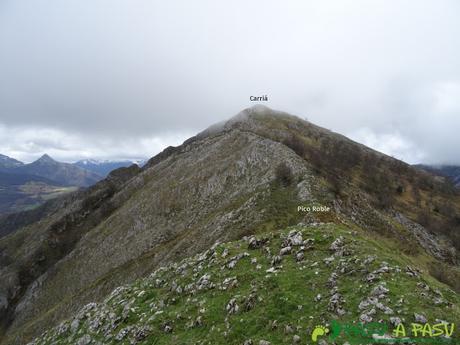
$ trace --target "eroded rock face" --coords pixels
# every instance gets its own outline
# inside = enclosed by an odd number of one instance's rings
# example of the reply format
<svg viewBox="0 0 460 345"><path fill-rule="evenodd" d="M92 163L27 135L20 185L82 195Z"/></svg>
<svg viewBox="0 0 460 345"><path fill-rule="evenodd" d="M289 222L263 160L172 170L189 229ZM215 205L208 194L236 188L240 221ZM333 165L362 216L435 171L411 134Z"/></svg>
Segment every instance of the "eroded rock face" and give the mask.
<svg viewBox="0 0 460 345"><path fill-rule="evenodd" d="M450 261L455 259L452 257L452 253L455 253L455 249L453 247L449 248L441 244L438 238L429 232L421 225L412 221L402 214L397 211L394 216L395 220L397 221L412 233L420 246L422 247L429 253L436 258L445 261Z"/></svg>

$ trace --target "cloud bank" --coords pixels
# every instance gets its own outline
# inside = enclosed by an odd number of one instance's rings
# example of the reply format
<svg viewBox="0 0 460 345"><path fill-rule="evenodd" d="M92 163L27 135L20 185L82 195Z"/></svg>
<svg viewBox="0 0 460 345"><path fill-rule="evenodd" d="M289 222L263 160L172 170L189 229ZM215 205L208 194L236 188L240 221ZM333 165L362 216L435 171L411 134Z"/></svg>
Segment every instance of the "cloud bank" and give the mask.
<svg viewBox="0 0 460 345"><path fill-rule="evenodd" d="M67 161L86 157L119 158L150 156L168 144L175 144L190 135L230 116L251 105L249 96L268 95L268 106L295 114L412 163L460 163L457 149L460 145L460 67L459 23L460 5L456 0L399 0L251 1L237 0L225 3L208 0L191 1L123 0L38 0L33 2L5 0L0 3L0 152L29 161L45 151Z"/></svg>

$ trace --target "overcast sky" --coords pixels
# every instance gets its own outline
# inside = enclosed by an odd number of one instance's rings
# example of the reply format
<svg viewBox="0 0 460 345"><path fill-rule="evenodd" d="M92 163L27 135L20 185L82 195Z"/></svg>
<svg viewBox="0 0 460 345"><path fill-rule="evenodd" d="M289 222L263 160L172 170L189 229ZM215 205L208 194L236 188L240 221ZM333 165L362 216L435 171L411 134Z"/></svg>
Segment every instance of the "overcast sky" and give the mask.
<svg viewBox="0 0 460 345"><path fill-rule="evenodd" d="M45 152L60 160L71 161L83 158L133 158L150 157L168 145L177 145L189 136L250 106L249 95L269 95L267 106L295 114L411 163L460 163L460 2L456 0L297 0L168 1L144 0L0 0L0 152L29 162Z"/></svg>

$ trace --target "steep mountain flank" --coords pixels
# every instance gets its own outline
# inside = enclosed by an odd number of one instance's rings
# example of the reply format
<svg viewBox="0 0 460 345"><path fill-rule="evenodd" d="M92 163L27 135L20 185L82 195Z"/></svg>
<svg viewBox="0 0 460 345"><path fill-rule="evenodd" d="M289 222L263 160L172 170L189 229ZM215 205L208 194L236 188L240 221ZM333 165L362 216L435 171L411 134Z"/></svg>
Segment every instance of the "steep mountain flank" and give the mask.
<svg viewBox="0 0 460 345"><path fill-rule="evenodd" d="M43 218L50 215L55 212L64 205L66 205L65 196L54 198L44 203L41 207L37 207L29 210L16 212L7 214L0 217L0 238L12 233L17 230L30 224L38 221ZM78 195L78 193L74 194L70 193L69 197L74 197L74 195Z"/></svg>
<svg viewBox="0 0 460 345"><path fill-rule="evenodd" d="M33 223L0 240L0 275L0 310L4 323L3 344L21 344L76 312L86 303L100 300L116 287L145 276L160 266L191 256L210 247L216 242L236 240L246 235L264 233L300 223L325 222L339 224L370 238L376 250L379 242L400 253L401 257L418 265L419 269L454 287L458 277L457 269L452 265L458 265L459 192L427 174L329 131L290 115L259 106L245 110L225 123L213 126L175 148L170 147L152 159L141 169L137 167L123 168L112 172L107 179L84 191L67 198L62 207ZM299 206L311 209L299 212ZM310 211L313 207L323 211Z"/></svg>

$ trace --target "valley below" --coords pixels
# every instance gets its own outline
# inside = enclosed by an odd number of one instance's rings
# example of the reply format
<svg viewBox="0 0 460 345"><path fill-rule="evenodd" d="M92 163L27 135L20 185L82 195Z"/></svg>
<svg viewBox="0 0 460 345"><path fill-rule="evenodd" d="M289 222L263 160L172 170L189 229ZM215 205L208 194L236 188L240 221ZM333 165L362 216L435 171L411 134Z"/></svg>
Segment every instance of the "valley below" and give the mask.
<svg viewBox="0 0 460 345"><path fill-rule="evenodd" d="M30 210L35 208L41 205L45 202L54 198L76 191L79 187L54 186L39 182L30 181L25 184L17 186L4 186L0 187L0 214L6 214Z"/></svg>

